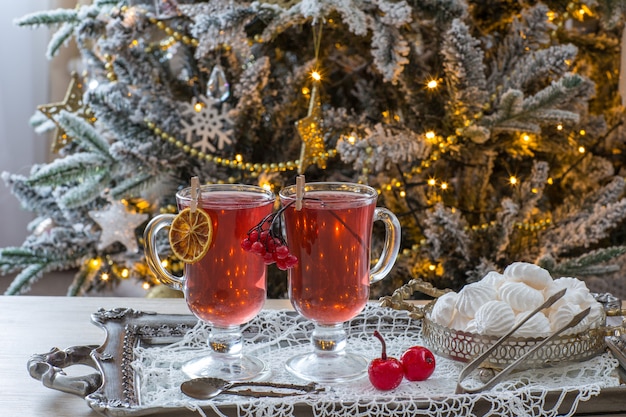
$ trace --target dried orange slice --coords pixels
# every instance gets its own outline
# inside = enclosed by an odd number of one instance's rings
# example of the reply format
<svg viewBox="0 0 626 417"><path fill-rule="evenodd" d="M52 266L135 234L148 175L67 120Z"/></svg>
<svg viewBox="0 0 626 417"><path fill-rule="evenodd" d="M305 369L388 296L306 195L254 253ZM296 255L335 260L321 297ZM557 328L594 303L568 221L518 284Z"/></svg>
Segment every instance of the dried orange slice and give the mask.
<svg viewBox="0 0 626 417"><path fill-rule="evenodd" d="M194 263L200 260L206 253L213 239L213 226L210 216L203 210L198 208L192 212L190 208L184 208L173 220L169 232L169 237L170 245L174 254L182 261L186 263Z"/></svg>

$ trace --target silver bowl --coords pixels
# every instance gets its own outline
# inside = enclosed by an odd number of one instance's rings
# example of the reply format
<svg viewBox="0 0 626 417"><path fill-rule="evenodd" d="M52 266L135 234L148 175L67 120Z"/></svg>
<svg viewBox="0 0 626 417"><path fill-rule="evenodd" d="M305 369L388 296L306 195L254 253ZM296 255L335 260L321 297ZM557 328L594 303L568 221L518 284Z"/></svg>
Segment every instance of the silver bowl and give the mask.
<svg viewBox="0 0 626 417"><path fill-rule="evenodd" d="M608 331L604 325L575 334L558 336L527 358L517 369L542 368L559 365L570 362L584 361L592 358L606 350L605 337ZM429 317L434 303L430 303L425 309L422 324L422 335L424 342L434 353L447 358L463 362L469 362L497 342L500 338L496 336L483 335L452 329L433 322ZM484 368L503 369L545 339L544 337L531 338L521 337L510 337L500 344L480 367ZM601 322L606 322L604 317Z"/></svg>

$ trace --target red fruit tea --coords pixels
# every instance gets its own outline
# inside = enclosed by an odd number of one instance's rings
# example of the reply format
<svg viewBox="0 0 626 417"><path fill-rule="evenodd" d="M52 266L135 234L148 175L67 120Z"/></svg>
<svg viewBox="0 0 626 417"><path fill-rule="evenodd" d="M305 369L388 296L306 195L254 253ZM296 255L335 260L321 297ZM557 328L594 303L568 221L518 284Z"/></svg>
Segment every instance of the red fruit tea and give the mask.
<svg viewBox="0 0 626 417"><path fill-rule="evenodd" d="M213 241L205 256L197 263L185 265L185 284L184 288L185 298L190 309L197 317L215 326L224 327L240 325L249 321L262 309L266 298L266 266L261 257L242 249L241 242L250 228L256 224L272 211L274 200L265 194L239 191L214 191L201 195L198 208L205 210L210 216L213 222ZM180 204L180 210L189 205L189 200L182 200Z"/></svg>
<svg viewBox="0 0 626 417"><path fill-rule="evenodd" d="M297 211L294 204L288 207L284 213L287 241L290 252L297 257L298 263L289 270L289 295L294 308L305 317L323 325L340 323L351 319L361 312L369 297L370 273L370 246L376 198L366 194L336 191L307 191L302 210ZM284 198L283 206L290 201Z"/></svg>

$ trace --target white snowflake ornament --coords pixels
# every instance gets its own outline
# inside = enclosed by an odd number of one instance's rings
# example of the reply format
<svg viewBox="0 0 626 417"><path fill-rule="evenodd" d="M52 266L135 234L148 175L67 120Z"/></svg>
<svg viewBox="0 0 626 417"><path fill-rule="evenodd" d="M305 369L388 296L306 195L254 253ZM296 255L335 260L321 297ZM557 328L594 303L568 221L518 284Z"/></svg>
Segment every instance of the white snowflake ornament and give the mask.
<svg viewBox="0 0 626 417"><path fill-rule="evenodd" d="M202 95L198 98L194 98L191 103L182 103L183 109L182 116L189 116L188 120L181 120L183 127L181 131L185 136L185 142L202 152L207 153L213 153L219 150L223 150L225 146L232 144L231 136L233 123L228 114L228 106L216 99Z"/></svg>
<svg viewBox="0 0 626 417"><path fill-rule="evenodd" d="M132 213L127 210L125 205L119 201L111 201L111 205L102 210L89 211L89 216L101 227L102 231L98 245L98 249L102 250L114 242L118 242L124 245L129 253L138 253L138 245L135 233L135 229L148 219L148 214L136 213Z"/></svg>

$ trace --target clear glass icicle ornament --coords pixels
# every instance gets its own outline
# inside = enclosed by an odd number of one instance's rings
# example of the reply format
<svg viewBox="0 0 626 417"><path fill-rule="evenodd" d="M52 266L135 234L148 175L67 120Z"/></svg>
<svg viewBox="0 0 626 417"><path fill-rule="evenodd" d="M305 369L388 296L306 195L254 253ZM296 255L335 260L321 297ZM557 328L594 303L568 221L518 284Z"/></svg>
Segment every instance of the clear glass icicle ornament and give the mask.
<svg viewBox="0 0 626 417"><path fill-rule="evenodd" d="M230 86L226 78L223 68L217 63L213 68L209 77L207 84L207 95L221 102L225 102L229 98L230 94Z"/></svg>

